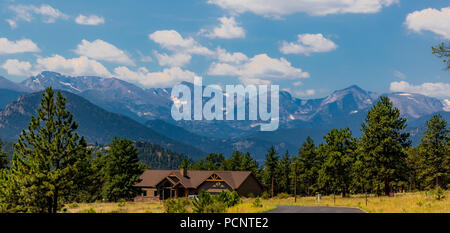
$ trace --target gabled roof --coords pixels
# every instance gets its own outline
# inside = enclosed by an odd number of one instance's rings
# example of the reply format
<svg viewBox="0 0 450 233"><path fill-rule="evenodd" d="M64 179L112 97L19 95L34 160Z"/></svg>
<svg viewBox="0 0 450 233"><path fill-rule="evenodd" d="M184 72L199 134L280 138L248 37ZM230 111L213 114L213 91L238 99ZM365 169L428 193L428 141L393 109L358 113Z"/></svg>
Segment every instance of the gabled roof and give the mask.
<svg viewBox="0 0 450 233"><path fill-rule="evenodd" d="M155 187L165 178L171 174L173 174L179 179L179 183L188 188L197 188L207 179L214 174L215 174L225 181L233 189L238 189L245 180L251 175L251 171L207 171L187 170L187 176L182 175L179 170L146 170L140 177L141 181L134 186L141 187Z"/></svg>

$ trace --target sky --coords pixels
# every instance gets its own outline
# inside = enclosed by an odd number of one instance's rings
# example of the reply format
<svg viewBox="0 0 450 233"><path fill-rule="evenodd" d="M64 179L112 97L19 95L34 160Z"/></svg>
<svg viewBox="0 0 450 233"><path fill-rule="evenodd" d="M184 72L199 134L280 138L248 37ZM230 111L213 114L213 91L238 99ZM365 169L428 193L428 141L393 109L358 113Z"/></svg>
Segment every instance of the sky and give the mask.
<svg viewBox="0 0 450 233"><path fill-rule="evenodd" d="M182 81L192 81L195 76L202 76L204 84L276 84L296 97L308 99L324 97L337 90L356 84L364 89L380 93L403 91L417 93L442 99L450 98L450 70L445 70L445 64L431 52L431 46L450 40L450 2L446 0L217 0L158 0L146 1L138 0L116 1L103 0L51 1L0 0L0 75L17 82L46 70L58 72L72 76L91 76L113 77L134 83L144 88L171 87Z"/></svg>

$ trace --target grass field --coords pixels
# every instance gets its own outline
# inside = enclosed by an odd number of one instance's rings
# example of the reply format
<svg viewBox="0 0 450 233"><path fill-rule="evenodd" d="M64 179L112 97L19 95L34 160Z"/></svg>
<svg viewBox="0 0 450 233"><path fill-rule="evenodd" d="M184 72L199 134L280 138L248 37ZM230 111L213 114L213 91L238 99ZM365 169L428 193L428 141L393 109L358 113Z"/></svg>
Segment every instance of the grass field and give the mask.
<svg viewBox="0 0 450 233"><path fill-rule="evenodd" d="M274 209L279 205L317 206L330 206L353 207L362 209L370 213L450 213L450 191L446 191L444 200L435 200L432 194L428 194L424 192L397 194L393 197L381 196L383 197L369 196L366 207L365 195L354 195L348 198L342 198L337 195L335 201L333 196L325 196L319 201L315 200L314 197L298 197L295 204L293 197L281 199L277 198L269 199L260 199L263 207L253 207L254 198L243 198L242 203L228 209L228 213L259 213ZM73 203L65 206L66 212L71 213L157 213L164 213L164 208L162 202L158 201L152 202L131 202L109 203Z"/></svg>

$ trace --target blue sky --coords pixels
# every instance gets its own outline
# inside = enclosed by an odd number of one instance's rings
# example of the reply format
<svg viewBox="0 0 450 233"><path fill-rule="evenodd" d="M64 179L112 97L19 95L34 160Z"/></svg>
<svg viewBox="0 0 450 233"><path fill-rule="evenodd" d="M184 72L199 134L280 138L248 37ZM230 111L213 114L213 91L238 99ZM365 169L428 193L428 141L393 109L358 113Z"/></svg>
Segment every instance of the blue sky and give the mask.
<svg viewBox="0 0 450 233"><path fill-rule="evenodd" d="M202 76L205 84L218 84L239 83L250 84L273 83L301 98L314 98L326 96L334 90L356 84L364 89L382 93L392 91L410 91L440 98L450 98L450 71L444 69L444 63L431 54L431 46L450 39L450 4L448 0L356 0L351 4L342 0L259 0L206 0L98 1L22 1L2 0L0 4L0 75L18 82L43 70L51 70L70 75L94 75L118 78L135 83L143 87L170 87L179 82L192 80L195 75Z"/></svg>

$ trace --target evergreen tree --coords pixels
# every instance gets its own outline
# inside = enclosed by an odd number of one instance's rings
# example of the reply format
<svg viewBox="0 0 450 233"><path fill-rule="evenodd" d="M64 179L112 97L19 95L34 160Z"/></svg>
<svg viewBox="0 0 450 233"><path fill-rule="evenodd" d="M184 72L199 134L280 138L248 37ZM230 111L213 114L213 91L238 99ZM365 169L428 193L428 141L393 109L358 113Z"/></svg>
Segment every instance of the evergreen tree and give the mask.
<svg viewBox="0 0 450 233"><path fill-rule="evenodd" d="M442 61L447 64L447 69L450 69L450 42L446 43L442 42L442 43L436 46L432 47L432 53L436 55L438 57L444 60Z"/></svg>
<svg viewBox="0 0 450 233"><path fill-rule="evenodd" d="M355 160L356 139L352 137L352 133L348 128L339 130L333 129L324 137L326 142L324 146L324 162L319 172L319 180L318 180L322 187L328 186L333 192L339 191L342 193L342 197L346 197L351 183L351 169Z"/></svg>
<svg viewBox="0 0 450 233"><path fill-rule="evenodd" d="M4 152L2 147L3 143L4 142L0 141L0 170L3 169L7 168L9 163L7 153Z"/></svg>
<svg viewBox="0 0 450 233"><path fill-rule="evenodd" d="M290 188L291 182L291 168L292 160L287 150L285 154L281 159L280 158L277 175L278 177L277 183L279 187L278 188L278 192L291 193L291 186Z"/></svg>
<svg viewBox="0 0 450 233"><path fill-rule="evenodd" d="M241 165L243 161L243 156L241 152L239 151L234 151L231 157L225 161L224 166L224 170L234 171L238 171L241 170Z"/></svg>
<svg viewBox="0 0 450 233"><path fill-rule="evenodd" d="M427 123L427 128L419 146L419 152L422 156L424 168L421 175L425 178L425 180L427 187L438 186L445 188L449 180L450 170L450 153L448 145L450 136L450 132L447 126L447 122L438 114L431 117L431 118Z"/></svg>
<svg viewBox="0 0 450 233"><path fill-rule="evenodd" d="M401 117L398 109L394 108L388 97L381 97L379 101L371 108L366 117L365 121L362 125L362 130L363 134L361 140L361 144L359 160L359 164L363 166L362 170L365 174L365 179L374 179L371 181L366 182L376 186L377 192L380 192L380 185L384 184L384 194L389 195L391 188L391 182L397 179L405 179L404 175L406 166L405 159L406 155L404 150L410 146L409 134L401 132L406 128L406 118Z"/></svg>
<svg viewBox="0 0 450 233"><path fill-rule="evenodd" d="M275 178L278 165L278 157L274 147L272 147L274 146L270 147L266 155L265 162L265 166L264 170L266 181L270 182L271 192L271 196L273 199L274 193L274 180Z"/></svg>
<svg viewBox="0 0 450 233"><path fill-rule="evenodd" d="M104 199L115 202L121 199L131 200L139 193L139 189L138 189L132 185L140 181L140 177L145 169L143 165L139 162L137 150L134 146L132 141L126 139L114 138L110 144L109 149L104 156L105 165L103 169L104 179L104 184L102 190L102 195Z"/></svg>
<svg viewBox="0 0 450 233"><path fill-rule="evenodd" d="M13 163L9 172L3 172L0 191L4 210L10 212L41 212L56 213L71 196L79 191L82 177L77 175L83 168L82 164L89 160L91 153L87 148L86 141L75 132L79 125L73 119L73 115L66 110L66 99L58 91L55 104L54 92L51 88L47 88L43 95L36 117L32 116L28 129L22 131L17 142L14 146L15 152L13 156Z"/></svg>
<svg viewBox="0 0 450 233"><path fill-rule="evenodd" d="M258 175L258 165L257 161L253 158L249 152L247 152L243 155L242 160L242 162L240 170L243 171L251 171L254 175Z"/></svg>
<svg viewBox="0 0 450 233"><path fill-rule="evenodd" d="M298 173L297 181L297 185L304 194L310 195L317 189L316 185L318 176L318 172L320 164L320 161L317 155L316 148L315 144L312 138L308 136L305 142L304 141L298 152L298 156L296 159L297 175Z"/></svg>

